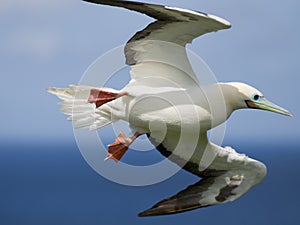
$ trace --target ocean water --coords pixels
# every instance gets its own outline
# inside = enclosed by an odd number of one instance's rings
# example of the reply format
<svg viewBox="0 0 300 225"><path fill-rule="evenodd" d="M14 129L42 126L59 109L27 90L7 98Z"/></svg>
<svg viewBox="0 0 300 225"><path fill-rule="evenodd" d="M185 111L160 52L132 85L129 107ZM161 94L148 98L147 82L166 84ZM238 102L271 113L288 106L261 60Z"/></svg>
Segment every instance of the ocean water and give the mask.
<svg viewBox="0 0 300 225"><path fill-rule="evenodd" d="M45 141L35 142L2 141L0 145L0 224L7 225L51 225L55 224L64 225L77 225L87 224L91 225L144 224L202 224L209 225L213 224L248 225L295 225L300 224L299 210L300 206L299 188L300 182L299 178L300 172L300 144L272 143L268 142L252 144L254 150L245 152L251 156L261 160L268 166L268 175L264 181L238 200L231 203L200 209L176 215L144 218L137 217L137 213L148 208L161 199L172 195L187 186L195 182L197 178L182 170L171 178L159 184L143 187L130 187L117 184L105 179L92 170L84 160L74 142L63 142L53 143ZM247 149L247 144L242 142L233 147L239 149Z"/></svg>

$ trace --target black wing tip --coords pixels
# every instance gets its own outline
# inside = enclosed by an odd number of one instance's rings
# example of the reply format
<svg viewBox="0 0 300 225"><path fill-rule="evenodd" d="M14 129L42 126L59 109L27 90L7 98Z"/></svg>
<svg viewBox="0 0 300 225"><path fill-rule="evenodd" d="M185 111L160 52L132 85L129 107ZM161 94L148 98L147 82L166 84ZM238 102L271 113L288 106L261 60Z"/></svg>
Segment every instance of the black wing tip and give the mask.
<svg viewBox="0 0 300 225"><path fill-rule="evenodd" d="M168 213L165 209L161 209L161 208L165 208L164 207L160 207L160 209L155 205L154 207L153 205L153 207L139 213L138 216L141 217L157 216L162 215L169 214L171 213Z"/></svg>
<svg viewBox="0 0 300 225"><path fill-rule="evenodd" d="M144 217L161 216L170 216L176 214L180 214L184 212L194 210L199 208L208 207L206 206L201 206L200 204L198 205L197 205L185 208L177 209L176 209L172 207L154 207L139 213L138 216L139 217Z"/></svg>
<svg viewBox="0 0 300 225"><path fill-rule="evenodd" d="M138 217L142 217L155 216L151 214L150 214L146 211L149 211L148 210L138 213Z"/></svg>
<svg viewBox="0 0 300 225"><path fill-rule="evenodd" d="M86 2L95 3L95 1L91 0L83 0L81 1Z"/></svg>
<svg viewBox="0 0 300 225"><path fill-rule="evenodd" d="M177 207L173 204L163 204L167 201L166 200L162 200L162 201L156 204L152 207L144 211L139 213L138 216L141 217L157 216L166 215L177 213L179 213L181 210L175 208Z"/></svg>
<svg viewBox="0 0 300 225"><path fill-rule="evenodd" d="M104 4L105 5L106 4L107 5L111 3L112 2L113 2L115 1L107 0L82 0L83 2L87 2L97 4ZM115 0L116 1L114 2L119 2L121 1Z"/></svg>
<svg viewBox="0 0 300 225"><path fill-rule="evenodd" d="M157 216L168 215L173 214L178 212L171 212L158 210L157 208L151 208L149 209L139 213L138 216L141 217L148 217Z"/></svg>
<svg viewBox="0 0 300 225"><path fill-rule="evenodd" d="M82 1L91 3L100 4L110 4L115 5L112 3L117 3L121 4L120 3L124 4L129 3L140 4L144 4L144 3L136 1L119 0L118 0L82 0Z"/></svg>

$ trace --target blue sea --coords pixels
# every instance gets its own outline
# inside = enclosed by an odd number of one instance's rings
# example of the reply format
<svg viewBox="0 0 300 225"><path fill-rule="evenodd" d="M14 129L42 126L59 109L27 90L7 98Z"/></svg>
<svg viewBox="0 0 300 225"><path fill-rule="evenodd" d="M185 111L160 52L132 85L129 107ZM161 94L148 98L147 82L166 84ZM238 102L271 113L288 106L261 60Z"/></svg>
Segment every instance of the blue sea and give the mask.
<svg viewBox="0 0 300 225"><path fill-rule="evenodd" d="M92 170L82 157L74 141L52 143L54 142L37 140L32 142L24 141L2 141L0 145L0 224L7 225L80 225L84 224L95 225L142 224L170 224L174 225L193 224L209 225L216 224L245 225L295 225L300 224L300 217L299 213L300 205L299 189L300 181L300 144L290 144L279 142L251 143L251 151L246 143L240 142L233 147L240 150L247 149L247 154L264 162L268 167L268 175L264 181L238 200L231 203L200 209L176 215L142 218L137 217L137 213L150 207L155 203L163 198L169 197L185 187L195 182L197 178L185 171L181 171L171 178L161 183L143 187L132 187L120 185L107 180Z"/></svg>

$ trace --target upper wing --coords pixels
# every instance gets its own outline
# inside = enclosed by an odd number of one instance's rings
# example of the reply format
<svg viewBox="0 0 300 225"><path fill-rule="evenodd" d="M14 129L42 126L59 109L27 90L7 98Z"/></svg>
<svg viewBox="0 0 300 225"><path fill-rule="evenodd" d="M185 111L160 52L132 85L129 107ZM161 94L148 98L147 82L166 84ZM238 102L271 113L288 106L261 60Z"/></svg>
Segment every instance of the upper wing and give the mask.
<svg viewBox="0 0 300 225"><path fill-rule="evenodd" d="M126 63L132 67L131 75L133 79L137 79L152 76L161 77L164 79L168 79L180 85L186 83L199 83L194 73L187 56L185 45L190 42L195 38L203 34L224 29L230 28L230 23L225 20L215 16L195 11L172 7L143 3L127 1L97 0L84 0L84 1L101 4L121 7L143 13L157 20L141 31L137 32L126 44L125 49Z"/></svg>
<svg viewBox="0 0 300 225"><path fill-rule="evenodd" d="M245 193L251 188L262 181L266 174L266 168L264 164L258 161L236 152L231 147L222 148L206 141L207 144L206 150L215 156L209 166L203 170L198 168L202 168L201 161L203 162L204 155L199 159L199 151L195 153L188 162L184 158L184 151L176 155L167 150L168 149L161 145L157 147L160 152L174 162L182 166L186 170L198 176L203 177L200 181L190 186L171 197L161 201L156 204L151 208L139 214L139 216L151 216L178 213L194 209L232 201L238 198ZM205 146L205 140L201 138L204 142Z"/></svg>

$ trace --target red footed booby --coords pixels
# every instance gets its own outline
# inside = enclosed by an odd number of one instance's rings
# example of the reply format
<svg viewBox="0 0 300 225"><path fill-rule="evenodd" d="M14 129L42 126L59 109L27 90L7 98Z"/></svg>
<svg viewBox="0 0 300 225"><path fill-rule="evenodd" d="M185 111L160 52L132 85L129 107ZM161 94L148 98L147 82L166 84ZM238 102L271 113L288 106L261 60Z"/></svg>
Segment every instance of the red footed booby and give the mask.
<svg viewBox="0 0 300 225"><path fill-rule="evenodd" d="M115 142L108 146L108 157L118 162L128 149L131 143L142 134L146 134L159 152L184 169L200 177L200 181L190 186L171 197L160 201L151 208L139 214L139 216L151 216L171 214L232 201L238 198L263 180L266 174L266 167L263 163L238 153L230 147L222 147L210 142L207 137L207 131L226 121L234 110L249 108L260 109L291 116L290 112L268 101L260 91L246 84L237 82L221 83L203 86L195 74L188 59L185 47L194 39L204 34L230 28L230 23L223 19L212 15L195 11L173 7L128 1L110 0L84 0L91 3L121 7L148 15L156 20L144 29L136 33L127 43L124 50L127 64L131 67L131 80L121 91L108 88L77 85L71 85L65 88L49 88L48 91L64 101L60 103L63 113L67 114L77 128L99 129L118 120L127 120L134 131L132 137L127 137L122 133L117 137ZM214 156L208 164L203 159L206 152Z"/></svg>

